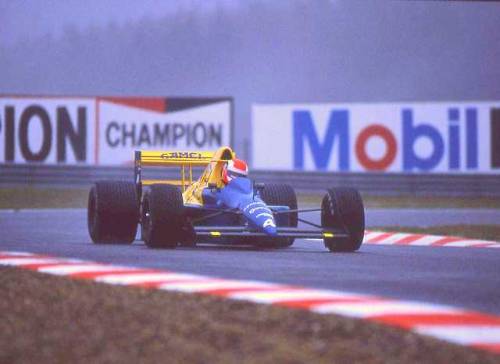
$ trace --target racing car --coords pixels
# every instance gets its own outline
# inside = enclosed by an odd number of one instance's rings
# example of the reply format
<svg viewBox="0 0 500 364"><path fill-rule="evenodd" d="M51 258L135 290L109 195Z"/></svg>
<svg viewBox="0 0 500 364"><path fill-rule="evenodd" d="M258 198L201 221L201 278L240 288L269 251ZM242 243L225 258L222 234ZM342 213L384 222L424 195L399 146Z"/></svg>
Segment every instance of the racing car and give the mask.
<svg viewBox="0 0 500 364"><path fill-rule="evenodd" d="M260 248L285 248L291 246L296 238L322 239L326 248L333 252L351 252L359 249L363 241L365 220L363 202L358 191L351 188L331 188L326 191L319 208L298 209L295 190L289 184L262 184L251 180L245 163L236 158L235 152L229 147L222 147L214 152L144 151L135 151L134 181L99 181L94 184L89 192L87 221L89 234L95 244L128 244L133 243L140 225L141 238L149 248L175 248L180 245L193 246L202 243L237 244L251 245ZM175 180L142 178L145 167L180 168L180 178ZM321 212L320 224L304 219L303 215L312 212ZM193 178L193 168L204 168L198 179Z"/></svg>

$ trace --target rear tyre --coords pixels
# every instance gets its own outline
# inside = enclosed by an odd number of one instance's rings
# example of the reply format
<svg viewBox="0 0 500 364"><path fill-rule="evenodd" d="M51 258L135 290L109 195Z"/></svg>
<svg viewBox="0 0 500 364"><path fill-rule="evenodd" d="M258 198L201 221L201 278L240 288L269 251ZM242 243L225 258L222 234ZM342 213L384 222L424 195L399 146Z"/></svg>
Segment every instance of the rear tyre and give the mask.
<svg viewBox="0 0 500 364"><path fill-rule="evenodd" d="M324 245L332 252L352 252L359 249L363 241L365 225L364 208L361 196L357 190L350 188L333 188L328 190L322 201L321 210L321 223L324 228L336 228L346 231L350 236L342 239L336 238L324 238Z"/></svg>
<svg viewBox="0 0 500 364"><path fill-rule="evenodd" d="M266 184L260 195L262 199L267 205L284 206L288 206L292 210L297 210L297 198L294 190L289 184ZM298 221L298 212L294 212L289 214L280 214L276 215L276 222L278 227L297 227ZM279 248L283 248L291 246L294 242L294 238L275 238L265 244L266 247Z"/></svg>
<svg viewBox="0 0 500 364"><path fill-rule="evenodd" d="M139 217L139 211L135 186L133 182L123 181L101 181L94 184L90 191L88 200L87 221L88 231L93 242L97 244L129 244L134 241L136 234Z"/></svg>
<svg viewBox="0 0 500 364"><path fill-rule="evenodd" d="M171 185L162 185L158 184L151 186L149 190L145 192L142 204L142 227L143 239L146 245L151 248L174 248L185 238L185 233L184 228L186 224L182 194L178 188Z"/></svg>

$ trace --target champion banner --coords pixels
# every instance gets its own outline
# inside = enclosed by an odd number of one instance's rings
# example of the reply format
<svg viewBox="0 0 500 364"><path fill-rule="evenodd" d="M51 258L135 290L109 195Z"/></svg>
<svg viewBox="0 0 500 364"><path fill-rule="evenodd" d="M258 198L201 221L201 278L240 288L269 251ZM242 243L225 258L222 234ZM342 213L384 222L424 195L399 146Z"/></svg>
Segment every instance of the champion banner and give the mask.
<svg viewBox="0 0 500 364"><path fill-rule="evenodd" d="M252 136L253 166L258 169L275 170L362 172L429 173L479 173L500 174L500 102L431 102L427 103L333 104L313 104L253 105Z"/></svg>
<svg viewBox="0 0 500 364"><path fill-rule="evenodd" d="M88 164L117 165L132 163L134 150L213 150L221 146L232 144L232 99L228 97L214 98L176 98L98 97L16 96L0 96L0 163Z"/></svg>

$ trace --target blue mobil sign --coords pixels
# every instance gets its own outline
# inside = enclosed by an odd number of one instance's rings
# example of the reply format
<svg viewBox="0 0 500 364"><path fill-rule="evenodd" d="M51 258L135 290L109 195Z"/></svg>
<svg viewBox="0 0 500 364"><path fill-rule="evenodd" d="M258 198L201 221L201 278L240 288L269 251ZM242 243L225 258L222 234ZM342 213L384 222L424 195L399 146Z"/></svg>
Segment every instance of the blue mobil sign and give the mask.
<svg viewBox="0 0 500 364"><path fill-rule="evenodd" d="M259 169L325 171L367 171L459 173L500 173L500 103L479 103L366 104L271 105L255 105L253 109L253 166Z"/></svg>

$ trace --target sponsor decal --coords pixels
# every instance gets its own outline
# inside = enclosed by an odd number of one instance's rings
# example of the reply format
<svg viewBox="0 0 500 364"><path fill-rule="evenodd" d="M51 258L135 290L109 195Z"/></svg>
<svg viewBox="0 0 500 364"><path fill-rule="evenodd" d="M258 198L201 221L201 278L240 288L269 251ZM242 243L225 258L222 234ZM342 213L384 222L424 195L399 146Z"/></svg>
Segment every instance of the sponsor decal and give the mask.
<svg viewBox="0 0 500 364"><path fill-rule="evenodd" d="M314 105L255 105L253 111L253 159L255 168L321 171L349 171L362 172L366 171L462 173L500 173L500 103L479 103L380 104ZM268 153L270 146L279 143L280 153ZM272 137L279 132L285 137L278 140Z"/></svg>
<svg viewBox="0 0 500 364"><path fill-rule="evenodd" d="M165 153L161 154L161 158L164 159L179 159L183 158L196 159L203 159L203 157L201 153L193 152L172 152L168 153Z"/></svg>
<svg viewBox="0 0 500 364"><path fill-rule="evenodd" d="M274 217L271 213L267 212L265 213L260 213L256 215L256 218L258 218L262 216L271 218L275 218Z"/></svg>
<svg viewBox="0 0 500 364"><path fill-rule="evenodd" d="M263 224L263 226L264 228L269 226L273 227L277 227L276 226L274 222L273 219L270 218L266 220Z"/></svg>

